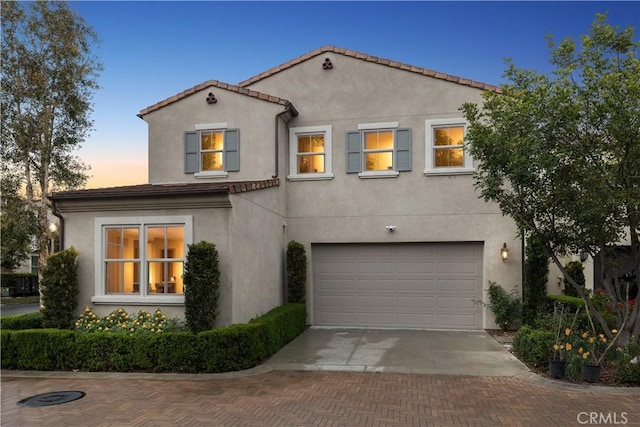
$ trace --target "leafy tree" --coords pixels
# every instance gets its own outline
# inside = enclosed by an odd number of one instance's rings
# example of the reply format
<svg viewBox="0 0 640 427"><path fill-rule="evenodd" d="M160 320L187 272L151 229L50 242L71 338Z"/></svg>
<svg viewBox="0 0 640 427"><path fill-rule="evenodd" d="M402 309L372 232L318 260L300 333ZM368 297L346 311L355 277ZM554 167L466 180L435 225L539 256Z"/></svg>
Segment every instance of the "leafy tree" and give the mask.
<svg viewBox="0 0 640 427"><path fill-rule="evenodd" d="M86 137L92 125L90 118L92 92L98 88L97 77L102 67L90 51L96 42L96 33L65 2L55 1L21 2L4 1L1 10L2 27L1 80L1 126L3 181L10 176L18 176L29 203L37 207L38 221L38 245L41 271L45 267L48 244L48 226L49 192L58 188L71 189L85 185L88 167L73 153Z"/></svg>
<svg viewBox="0 0 640 427"><path fill-rule="evenodd" d="M527 240L525 255L524 275L525 279L523 289L524 304L523 309L523 323L532 326L536 317L540 310L546 308L546 303L547 285L549 269L549 257L543 242L542 242L535 236L530 236Z"/></svg>
<svg viewBox="0 0 640 427"><path fill-rule="evenodd" d="M18 183L16 179L3 179L1 182L0 214L1 232L1 266L3 271L12 271L18 267L24 260L28 259L33 250L32 245L33 239L36 235L37 231L37 219L35 213L31 207L17 191Z"/></svg>
<svg viewBox="0 0 640 427"><path fill-rule="evenodd" d="M560 260L561 256L585 250L593 256L600 256L605 267L607 250L627 238L631 244L631 254L636 272L640 272L640 242L638 238L640 215L640 61L637 56L639 43L634 40L634 28L619 29L608 24L605 15L597 15L589 33L582 37L579 47L570 37L556 44L550 35L548 41L554 71L547 75L519 68L510 61L504 76L511 81L498 91L484 93L484 106L468 103L461 107L469 123L468 148L480 165L476 174L476 186L485 200L498 203L503 213L513 218L519 227L538 237L544 244L550 257L589 308L589 312L611 340L613 335L602 315L594 308L584 291L567 272ZM619 343L623 345L640 338L640 304L626 304L626 287L620 284L612 268L604 268L606 276L602 282L615 312ZM637 292L629 298L638 298Z"/></svg>

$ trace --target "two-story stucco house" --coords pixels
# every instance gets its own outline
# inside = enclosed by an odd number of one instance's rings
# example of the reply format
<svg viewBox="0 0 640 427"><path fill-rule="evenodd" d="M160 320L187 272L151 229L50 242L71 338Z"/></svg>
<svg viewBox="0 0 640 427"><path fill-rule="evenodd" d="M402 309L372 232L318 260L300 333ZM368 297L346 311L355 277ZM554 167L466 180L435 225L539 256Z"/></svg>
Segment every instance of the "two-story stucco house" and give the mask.
<svg viewBox="0 0 640 427"><path fill-rule="evenodd" d="M472 300L487 300L485 289L492 280L510 289L521 285L521 246L514 224L494 206L479 199L473 185L474 161L463 148L466 123L459 109L464 102L482 102L481 93L497 87L327 45L232 86L212 79L142 110L138 116L149 124L149 184L53 193L56 213L61 216L65 248L72 245L79 250L80 307L91 304L99 314L121 307L133 311L146 306L159 307L170 316L184 317L182 272L188 245L203 240L217 244L222 274L220 325L244 322L284 302L284 256L287 243L293 239L305 245L309 261L307 301L310 325L452 329L480 329L494 326L492 314ZM505 243L509 253L507 261L500 256Z"/></svg>

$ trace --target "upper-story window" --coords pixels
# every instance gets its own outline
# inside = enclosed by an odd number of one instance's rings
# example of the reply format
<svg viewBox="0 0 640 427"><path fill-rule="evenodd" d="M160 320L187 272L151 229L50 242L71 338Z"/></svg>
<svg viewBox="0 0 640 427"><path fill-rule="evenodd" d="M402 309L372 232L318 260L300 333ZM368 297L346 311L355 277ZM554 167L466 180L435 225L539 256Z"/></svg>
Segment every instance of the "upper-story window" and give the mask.
<svg viewBox="0 0 640 427"><path fill-rule="evenodd" d="M347 173L358 173L361 178L376 177L393 177L398 176L399 172L411 170L412 157L411 136L411 128L399 128L397 121L389 123L371 123L358 125L358 131L347 132Z"/></svg>
<svg viewBox="0 0 640 427"><path fill-rule="evenodd" d="M425 174L445 174L468 173L473 172L473 160L464 146L465 141L466 123L464 119L456 118L451 118L447 119L440 119L428 120L425 122L426 146L426 165Z"/></svg>
<svg viewBox="0 0 640 427"><path fill-rule="evenodd" d="M227 177L229 172L239 170L239 129L228 129L227 123L213 123L211 124L197 124L194 131L185 132L185 173L194 173L196 177Z"/></svg>
<svg viewBox="0 0 640 427"><path fill-rule="evenodd" d="M314 126L310 127L301 127L291 128L289 133L290 157L290 173L288 177L291 180L306 180L329 179L333 177L332 170L332 141L331 126Z"/></svg>

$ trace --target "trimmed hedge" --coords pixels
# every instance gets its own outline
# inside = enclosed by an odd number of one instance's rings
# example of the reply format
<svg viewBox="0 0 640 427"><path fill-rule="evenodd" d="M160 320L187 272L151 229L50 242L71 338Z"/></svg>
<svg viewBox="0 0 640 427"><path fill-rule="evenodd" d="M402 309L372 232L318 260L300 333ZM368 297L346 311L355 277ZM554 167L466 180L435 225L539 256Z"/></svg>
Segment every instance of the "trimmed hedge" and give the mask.
<svg viewBox="0 0 640 427"><path fill-rule="evenodd" d="M553 351L553 345L555 341L552 331L534 329L525 325L518 330L513 340L514 350L523 361L537 367L545 365L548 361Z"/></svg>
<svg viewBox="0 0 640 427"><path fill-rule="evenodd" d="M247 369L258 365L304 331L306 327L306 307L302 304L288 304L277 308L245 324L233 325L193 334L189 332L172 332L164 334L134 335L123 333L83 333L74 331L51 329L29 330L9 330L5 328L1 331L2 369L45 370L66 370L77 369L85 371L154 372L224 372Z"/></svg>
<svg viewBox="0 0 640 427"><path fill-rule="evenodd" d="M584 301L580 297L576 297L565 295L555 295L550 294L546 295L548 306L552 312L554 302L558 301L564 303L566 306L574 308L584 308Z"/></svg>
<svg viewBox="0 0 640 427"><path fill-rule="evenodd" d="M35 329L42 329L42 316L40 312L35 312L31 313L19 314L8 316L0 316L0 329L14 330Z"/></svg>

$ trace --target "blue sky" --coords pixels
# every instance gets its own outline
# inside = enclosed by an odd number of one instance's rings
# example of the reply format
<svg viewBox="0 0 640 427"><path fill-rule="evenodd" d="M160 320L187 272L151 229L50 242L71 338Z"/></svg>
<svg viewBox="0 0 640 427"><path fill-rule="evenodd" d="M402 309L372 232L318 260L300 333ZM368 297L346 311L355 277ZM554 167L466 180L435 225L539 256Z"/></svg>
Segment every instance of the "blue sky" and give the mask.
<svg viewBox="0 0 640 427"><path fill-rule="evenodd" d="M92 167L88 188L147 183L147 124L135 115L144 108L211 78L234 84L324 45L333 45L492 84L503 84L504 58L512 58L517 66L544 72L550 71L545 35L552 33L557 40L568 36L576 38L587 32L597 13L608 11L608 20L611 25L640 27L640 2L421 2L269 2L170 2L166 1L106 2L81 1L72 3L72 8L94 28L101 42L94 51L104 65L99 81L101 88L94 96L94 129L77 154Z"/></svg>

